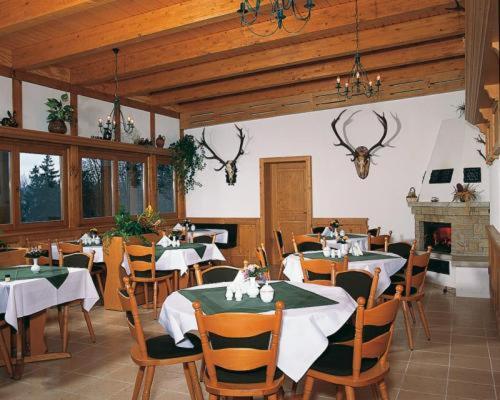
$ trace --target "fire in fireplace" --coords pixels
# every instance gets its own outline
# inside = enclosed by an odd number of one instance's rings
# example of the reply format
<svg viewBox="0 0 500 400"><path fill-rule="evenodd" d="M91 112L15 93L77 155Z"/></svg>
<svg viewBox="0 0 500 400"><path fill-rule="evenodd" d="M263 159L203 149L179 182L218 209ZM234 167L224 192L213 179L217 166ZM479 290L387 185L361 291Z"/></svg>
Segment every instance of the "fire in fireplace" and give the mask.
<svg viewBox="0 0 500 400"><path fill-rule="evenodd" d="M451 237L452 229L450 223L424 222L424 244L426 249L429 245L433 247L433 252L442 253L451 253Z"/></svg>

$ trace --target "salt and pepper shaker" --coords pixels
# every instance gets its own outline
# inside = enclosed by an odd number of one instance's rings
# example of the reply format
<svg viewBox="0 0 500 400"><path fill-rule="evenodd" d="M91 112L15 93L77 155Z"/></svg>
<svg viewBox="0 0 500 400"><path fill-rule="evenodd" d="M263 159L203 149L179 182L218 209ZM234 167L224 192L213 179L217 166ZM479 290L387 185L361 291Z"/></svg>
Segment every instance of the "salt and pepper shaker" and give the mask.
<svg viewBox="0 0 500 400"><path fill-rule="evenodd" d="M233 298L233 292L229 286L228 286L226 290L226 300L231 301Z"/></svg>
<svg viewBox="0 0 500 400"><path fill-rule="evenodd" d="M241 301L242 299L242 295L243 297L241 289L237 288L235 292L235 300L237 301Z"/></svg>

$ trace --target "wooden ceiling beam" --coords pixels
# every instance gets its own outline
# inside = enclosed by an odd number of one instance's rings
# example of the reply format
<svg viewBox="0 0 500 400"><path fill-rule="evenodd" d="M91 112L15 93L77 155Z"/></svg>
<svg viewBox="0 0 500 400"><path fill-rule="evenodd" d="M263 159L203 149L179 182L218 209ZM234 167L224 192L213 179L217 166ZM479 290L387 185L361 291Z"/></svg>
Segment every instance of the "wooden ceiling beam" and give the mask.
<svg viewBox="0 0 500 400"><path fill-rule="evenodd" d="M316 94L326 92L335 93L336 78L330 78L291 85L228 96L182 104L180 107L181 113L201 113L215 110L224 109L238 105L251 104L259 102L267 102L276 99L305 94ZM393 87L393 82L400 84L421 80L424 76L426 80L443 72L456 71L459 76L463 76L464 66L464 57L455 59L438 61L414 65L391 69L384 71L384 81L382 87L382 91L387 91L389 87Z"/></svg>
<svg viewBox="0 0 500 400"><path fill-rule="evenodd" d="M2 18L0 20L0 36L13 33L54 19L64 17L88 9L106 4L115 0L53 0L49 1L43 0L21 1L17 0L2 0L0 4Z"/></svg>
<svg viewBox="0 0 500 400"><path fill-rule="evenodd" d="M215 97L296 83L345 75L349 73L352 67L353 60L351 56L338 59L288 68L284 70L280 69L240 77L172 90L167 92L151 95L149 99L152 104L161 105L166 105ZM447 40L427 43L391 50L365 54L362 59L363 64L367 71L379 71L394 67L460 56L464 56L464 45L461 37Z"/></svg>
<svg viewBox="0 0 500 400"><path fill-rule="evenodd" d="M231 18L235 18L240 0L213 0L209 2L200 2L196 0L187 0L170 6L157 9L99 26L91 27L75 33L61 35L41 44L36 44L17 49L13 54L13 66L17 69L33 69L56 63L60 63L75 57L121 46L161 35L221 21Z"/></svg>
<svg viewBox="0 0 500 400"><path fill-rule="evenodd" d="M191 85L246 74L334 58L352 54L355 48L354 33L324 38L302 43L247 54L225 59L153 74L120 82L120 93L128 95L145 94L186 85ZM364 52L411 44L460 35L464 33L464 21L463 16L452 14L445 14L423 19L366 30L360 32L360 50ZM108 84L103 85L96 85L94 89L106 92L111 92L115 86Z"/></svg>
<svg viewBox="0 0 500 400"><path fill-rule="evenodd" d="M184 41L180 43L171 41L167 38L158 40L146 48L146 44L134 45L122 50L120 72L121 77L132 77L167 69L177 68L185 65L219 59L226 56L247 53L249 47L261 48L300 42L324 36L331 36L354 30L354 2L345 2L333 6L314 10L312 20L298 33L293 35L280 31L269 37L259 37L248 30L239 28L207 35ZM387 0L359 0L361 27L364 29L416 19L447 12L449 0L421 0L414 2ZM112 79L114 69L113 58L101 56L98 60L73 68L72 79L75 84L93 84ZM254 28L259 32L269 28L268 22L257 24Z"/></svg>

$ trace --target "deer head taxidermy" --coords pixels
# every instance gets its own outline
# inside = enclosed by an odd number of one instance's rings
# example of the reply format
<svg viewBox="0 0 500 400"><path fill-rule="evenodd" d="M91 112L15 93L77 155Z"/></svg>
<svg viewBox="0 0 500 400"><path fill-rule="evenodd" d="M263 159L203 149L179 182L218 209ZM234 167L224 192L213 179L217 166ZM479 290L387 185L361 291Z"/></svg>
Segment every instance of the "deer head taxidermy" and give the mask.
<svg viewBox="0 0 500 400"><path fill-rule="evenodd" d="M205 129L203 129L201 142L199 141L200 145L204 147L211 155L205 155L205 159L210 159L217 160L222 166L213 169L216 171L221 171L223 168L225 171L226 181L228 185L233 185L236 183L237 175L237 162L240 156L244 154L244 142L246 137L243 133L243 129L235 125L236 130L238 131L237 135L240 142L238 151L234 159L225 161L215 153L215 151L210 147L206 141L205 136Z"/></svg>
<svg viewBox="0 0 500 400"><path fill-rule="evenodd" d="M333 145L338 146L344 146L349 152L346 156L352 156L351 160L354 164L358 175L361 179L365 179L368 176L372 157L377 150L383 147L393 147L388 144L396 137L399 132L399 120L393 115L398 124L398 130L391 138L384 143L388 130L388 124L384 114L381 115L374 111L373 111L383 128L383 132L379 140L374 145L369 148L362 146L355 147L350 144L345 131L345 124L344 127L344 134L345 140L342 139L337 130L337 124L340 119L346 110L344 110L332 121L331 125L334 133L340 143Z"/></svg>

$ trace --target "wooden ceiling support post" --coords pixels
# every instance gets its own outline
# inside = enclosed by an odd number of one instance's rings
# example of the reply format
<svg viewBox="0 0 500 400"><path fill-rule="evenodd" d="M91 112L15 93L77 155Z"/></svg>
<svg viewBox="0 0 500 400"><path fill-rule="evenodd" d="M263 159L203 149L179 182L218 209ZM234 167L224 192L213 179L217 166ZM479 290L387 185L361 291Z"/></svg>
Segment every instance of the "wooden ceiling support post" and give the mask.
<svg viewBox="0 0 500 400"><path fill-rule="evenodd" d="M71 123L70 124L70 134L73 136L78 136L78 97L77 93L73 92L70 92L70 104L74 111L72 115Z"/></svg>
<svg viewBox="0 0 500 400"><path fill-rule="evenodd" d="M12 79L12 105L13 111L16 115L16 119L19 128L23 128L23 118L22 95L22 81L14 77Z"/></svg>
<svg viewBox="0 0 500 400"><path fill-rule="evenodd" d="M81 207L82 203L81 192L81 168L79 156L78 146L72 145L67 151L67 158L68 168L65 170L68 171L69 175L65 180L67 187L66 194L68 197L67 205L68 209L64 210L68 223L68 228L73 229L79 227L80 223Z"/></svg>

